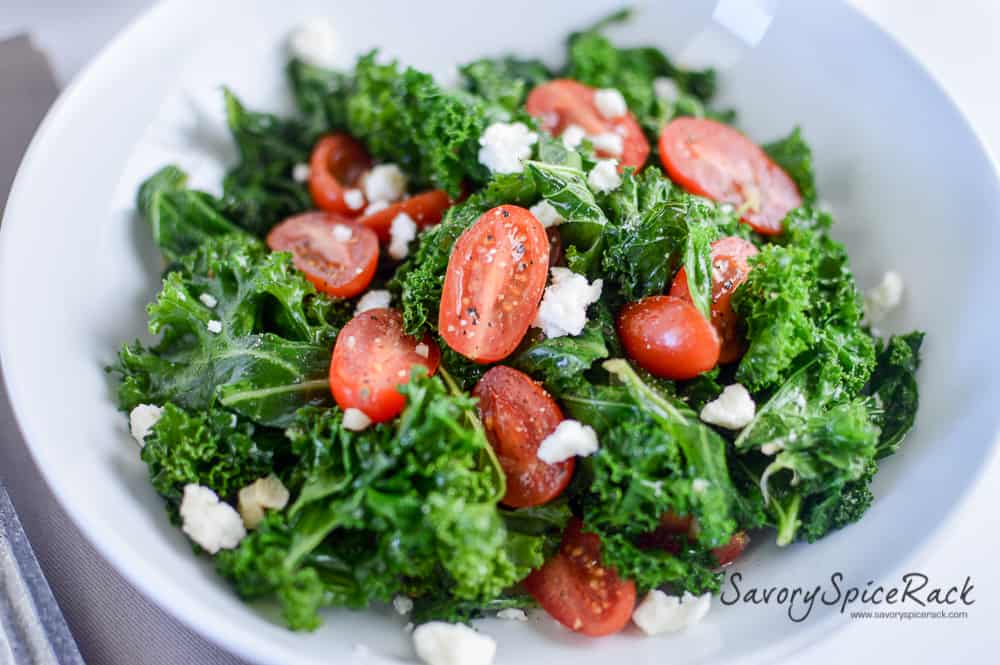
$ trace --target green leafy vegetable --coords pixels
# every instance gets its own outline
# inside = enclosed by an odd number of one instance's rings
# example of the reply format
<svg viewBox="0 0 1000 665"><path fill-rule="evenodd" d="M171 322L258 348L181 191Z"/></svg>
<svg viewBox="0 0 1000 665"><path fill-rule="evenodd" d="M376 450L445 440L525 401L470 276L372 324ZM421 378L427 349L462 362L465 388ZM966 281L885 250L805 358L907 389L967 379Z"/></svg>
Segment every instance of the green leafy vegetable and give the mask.
<svg viewBox="0 0 1000 665"><path fill-rule="evenodd" d="M295 103L306 129L306 134L314 139L323 133L345 129L347 124L347 101L352 90L353 78L347 74L314 66L294 57L288 64L286 70Z"/></svg>
<svg viewBox="0 0 1000 665"><path fill-rule="evenodd" d="M527 60L509 56L501 59L480 59L463 66L459 70L463 77L466 89L488 101L514 113L520 109L532 88L552 78L552 74L544 64L537 60Z"/></svg>
<svg viewBox="0 0 1000 665"><path fill-rule="evenodd" d="M876 416L876 422L881 428L877 457L881 458L896 452L903 438L913 425L919 403L918 388L915 375L920 361L919 353L924 334L920 332L912 332L906 335L892 337L878 355L877 365L865 392L875 398L880 408Z"/></svg>
<svg viewBox="0 0 1000 665"><path fill-rule="evenodd" d="M765 151L794 181L801 195L805 205L812 205L816 200L816 190L811 149L802 137L800 128L796 127L788 137L762 146Z"/></svg>

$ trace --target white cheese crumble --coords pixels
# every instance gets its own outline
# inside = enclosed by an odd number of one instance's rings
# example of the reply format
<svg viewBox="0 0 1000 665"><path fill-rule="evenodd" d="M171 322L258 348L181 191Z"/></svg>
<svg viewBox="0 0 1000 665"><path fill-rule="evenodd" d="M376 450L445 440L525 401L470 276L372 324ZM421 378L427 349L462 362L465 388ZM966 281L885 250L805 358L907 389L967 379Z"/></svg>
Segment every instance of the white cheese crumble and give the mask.
<svg viewBox="0 0 1000 665"><path fill-rule="evenodd" d="M308 163L296 163L292 170L292 177L295 182L300 183L305 183L309 178L311 174L311 169Z"/></svg>
<svg viewBox="0 0 1000 665"><path fill-rule="evenodd" d="M221 321L217 320L211 320L207 322L206 327L209 332L213 334L218 334L222 332L222 325Z"/></svg>
<svg viewBox="0 0 1000 665"><path fill-rule="evenodd" d="M401 615L407 615L412 611L414 604L412 599L404 595L400 594L395 596L392 601L393 606L396 612Z"/></svg>
<svg viewBox="0 0 1000 665"><path fill-rule="evenodd" d="M397 165L390 163L374 166L363 179L364 195L370 203L380 202L390 203L400 199L406 192L407 179L405 175Z"/></svg>
<svg viewBox="0 0 1000 665"><path fill-rule="evenodd" d="M283 510L288 503L290 495L288 490L277 476L271 474L257 480L238 491L238 511L246 528L251 530L256 528L264 518L266 509Z"/></svg>
<svg viewBox="0 0 1000 665"><path fill-rule="evenodd" d="M596 135L592 135L588 137L595 149L616 157L621 156L624 149L624 140L622 136L614 132L609 132Z"/></svg>
<svg viewBox="0 0 1000 665"><path fill-rule="evenodd" d="M496 643L494 639L462 624L453 624L437 621L421 624L413 632L414 645L418 657L428 665L492 665L496 652Z"/></svg>
<svg viewBox="0 0 1000 665"><path fill-rule="evenodd" d="M360 210L365 207L365 199L364 194L360 189L354 188L346 190L343 195L344 201L348 208L355 211Z"/></svg>
<svg viewBox="0 0 1000 665"><path fill-rule="evenodd" d="M415 347L415 353L419 356L425 358L429 358L430 349L428 344L424 343L418 343Z"/></svg>
<svg viewBox="0 0 1000 665"><path fill-rule="evenodd" d="M289 46L293 55L306 62L315 66L326 68L335 68L337 64L337 36L332 18L318 17L308 21L295 30L290 37Z"/></svg>
<svg viewBox="0 0 1000 665"><path fill-rule="evenodd" d="M369 416L359 409L351 407L345 410L343 416L343 425L345 429L352 431L361 431L369 427L373 423Z"/></svg>
<svg viewBox="0 0 1000 665"><path fill-rule="evenodd" d="M350 241L353 237L353 230L348 226L344 224L335 224L332 231L334 239L339 242L345 243Z"/></svg>
<svg viewBox="0 0 1000 665"><path fill-rule="evenodd" d="M144 439L151 433L152 429L162 416L163 409L157 405L147 404L140 404L131 410L129 417L130 423L130 431L132 436L140 447L144 447Z"/></svg>
<svg viewBox="0 0 1000 665"><path fill-rule="evenodd" d="M535 319L532 325L542 329L548 338L580 334L587 322L587 307L600 299L603 285L603 279L598 279L589 284L585 277L565 267L553 267L551 271L551 284L546 288Z"/></svg>
<svg viewBox="0 0 1000 665"><path fill-rule="evenodd" d="M670 596L657 588L647 594L634 611L631 619L645 634L650 636L670 632L675 632L696 624L702 620L709 611L711 603L711 593L706 593L700 596L694 596L686 591L682 597Z"/></svg>
<svg viewBox="0 0 1000 665"><path fill-rule="evenodd" d="M587 182L591 189L597 192L606 193L616 189L621 185L622 180L617 170L618 160L610 159L599 160L587 176Z"/></svg>
<svg viewBox="0 0 1000 665"><path fill-rule="evenodd" d="M576 149L581 143L586 136L586 131L581 126L574 124L569 124L560 135L564 146L569 149Z"/></svg>
<svg viewBox="0 0 1000 665"><path fill-rule="evenodd" d="M562 224L566 221L555 208L547 201L543 199L534 205L530 207L529 212L540 222L544 228L548 228Z"/></svg>
<svg viewBox="0 0 1000 665"><path fill-rule="evenodd" d="M387 202L383 201L377 201L369 204L365 209L363 215L368 216L376 213L386 209L391 205Z"/></svg>
<svg viewBox="0 0 1000 665"><path fill-rule="evenodd" d="M768 456L772 456L784 449L784 443L779 441L777 442L769 442L764 444L760 446L761 453Z"/></svg>
<svg viewBox="0 0 1000 665"><path fill-rule="evenodd" d="M417 232L417 224L407 213L401 212L393 218L390 227L390 241L388 245L388 252L391 257L397 260L402 260L409 254L409 243L416 238Z"/></svg>
<svg viewBox="0 0 1000 665"><path fill-rule="evenodd" d="M478 141L481 147L478 153L478 161L495 173L515 173L523 171L523 161L530 158L532 153L532 147L538 140L537 134L533 132L524 124L519 122L511 123L496 122L488 126Z"/></svg>
<svg viewBox="0 0 1000 665"><path fill-rule="evenodd" d="M220 501L216 493L208 487L188 483L184 488L183 496L179 511L182 521L182 529L189 538L211 554L215 554L221 549L233 549L246 535L246 530L239 514L231 505Z"/></svg>
<svg viewBox="0 0 1000 665"><path fill-rule="evenodd" d="M720 395L714 400L706 404L701 410L700 418L705 422L732 430L742 429L752 421L756 412L756 405L746 388L742 384L736 383L725 387Z"/></svg>
<svg viewBox="0 0 1000 665"><path fill-rule="evenodd" d="M675 101L680 95L680 91L676 83L673 79L666 77L656 77L653 82L654 95L658 98L667 101Z"/></svg>
<svg viewBox="0 0 1000 665"><path fill-rule="evenodd" d="M388 308L391 301L391 293L387 290L370 290L363 295L356 304L355 315L373 309Z"/></svg>
<svg viewBox="0 0 1000 665"><path fill-rule="evenodd" d="M595 90L594 97L594 101L597 108L601 115L609 119L618 118L625 115L628 111L627 103L620 91L612 88Z"/></svg>
<svg viewBox="0 0 1000 665"><path fill-rule="evenodd" d="M214 309L218 304L218 300L211 294L206 292L199 295L199 299L204 305L210 309Z"/></svg>
<svg viewBox="0 0 1000 665"><path fill-rule="evenodd" d="M526 622L528 618L524 610L517 608L506 608L497 612L497 619L521 622Z"/></svg>
<svg viewBox="0 0 1000 665"><path fill-rule="evenodd" d="M561 421L554 432L544 438L540 444L537 453L538 459L549 464L561 462L574 456L589 456L598 450L599 446L595 430L591 427L583 424L576 420L569 419Z"/></svg>
<svg viewBox="0 0 1000 665"><path fill-rule="evenodd" d="M710 484L706 479L700 478L696 478L692 480L692 489L695 494L701 494L705 492L708 488Z"/></svg>
<svg viewBox="0 0 1000 665"><path fill-rule="evenodd" d="M881 321L894 309L900 305L904 291L904 283L902 278L896 271L887 271L883 276L879 285L867 291L864 298L865 308L865 318L868 323L877 323Z"/></svg>

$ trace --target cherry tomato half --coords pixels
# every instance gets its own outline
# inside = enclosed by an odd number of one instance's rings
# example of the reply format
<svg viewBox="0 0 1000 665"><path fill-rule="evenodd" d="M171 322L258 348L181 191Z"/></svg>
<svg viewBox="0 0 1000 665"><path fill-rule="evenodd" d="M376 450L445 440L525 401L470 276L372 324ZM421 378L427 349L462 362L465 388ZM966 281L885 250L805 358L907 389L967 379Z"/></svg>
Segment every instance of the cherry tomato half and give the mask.
<svg viewBox="0 0 1000 665"><path fill-rule="evenodd" d="M569 629L590 636L602 636L620 631L630 620L636 602L636 587L632 581L620 579L614 570L601 565L601 539L595 534L583 532L580 520L574 517L567 526L558 552L540 568L529 575L524 582L526 589L551 616Z"/></svg>
<svg viewBox="0 0 1000 665"><path fill-rule="evenodd" d="M618 323L619 334L628 356L654 375L675 380L689 379L711 369L717 364L720 350L719 337L712 326L690 302L673 296L651 296L625 306L619 316Z"/></svg>
<svg viewBox="0 0 1000 665"><path fill-rule="evenodd" d="M720 567L728 565L735 561L748 545L750 541L749 535L744 531L739 531L733 535L729 542L724 545L711 549L712 553L716 559Z"/></svg>
<svg viewBox="0 0 1000 665"><path fill-rule="evenodd" d="M640 547L647 549L661 549L675 555L680 554L690 542L697 539L698 526L697 521L690 516L680 516L675 513L669 512L661 516L660 525L654 532L643 535L639 540ZM739 531L733 535L727 543L711 550L720 567L730 564L739 556L750 542L750 536L744 531Z"/></svg>
<svg viewBox="0 0 1000 665"><path fill-rule="evenodd" d="M352 221L327 212L308 212L288 218L273 228L267 236L267 244L274 251L290 251L293 256L293 263L317 289L332 296L346 298L354 297L365 290L375 274L379 252L377 236L370 230Z"/></svg>
<svg viewBox="0 0 1000 665"><path fill-rule="evenodd" d="M713 280L712 287L711 317L712 323L720 337L721 345L719 363L731 363L739 359L743 353L744 341L741 328L742 322L732 308L731 297L736 288L745 281L750 270L748 259L759 252L752 243L741 238L731 236L720 239L711 244L711 256ZM673 281L669 294L692 302L688 286L686 270L682 267Z"/></svg>
<svg viewBox="0 0 1000 665"><path fill-rule="evenodd" d="M539 119L542 128L557 137L570 125L578 125L590 136L611 133L621 136L623 140L623 152L619 155L597 150L599 156L619 159L619 171L628 165L640 170L649 155L650 147L641 127L631 112L615 118L607 118L599 112L594 100L596 89L571 79L558 79L541 84L533 89L526 100L525 108L529 114Z"/></svg>
<svg viewBox="0 0 1000 665"><path fill-rule="evenodd" d="M486 363L498 361L508 356L518 346L536 315L548 275L549 257L549 240L540 222L527 210L517 206L503 205L486 212L458 238L452 250L445 278L439 312L439 333L452 349L475 362Z"/></svg>
<svg viewBox="0 0 1000 665"><path fill-rule="evenodd" d="M758 146L734 128L712 120L702 118L680 117L667 124L661 131L659 145L661 160L671 179L677 182L688 192L740 207L746 206L741 219L761 234L779 235L783 229L782 222L787 213L803 203L794 181Z"/></svg>
<svg viewBox="0 0 1000 665"><path fill-rule="evenodd" d="M362 145L347 134L331 134L321 137L314 147L310 157L309 190L314 203L319 209L350 216L357 216L364 208L364 200L360 207L351 208L345 199L344 194L346 190L358 186L364 173L372 167L372 161Z"/></svg>
<svg viewBox="0 0 1000 665"><path fill-rule="evenodd" d="M422 340L403 333L403 320L400 311L388 308L379 308L365 311L357 315L340 331L333 350L329 375L331 391L336 402L343 409L358 408L375 422L387 421L399 414L405 405L405 398L397 389L398 385L408 383L413 365L424 365L430 374L436 373L440 360L440 352L433 340L425 336Z"/></svg>
<svg viewBox="0 0 1000 665"><path fill-rule="evenodd" d="M441 222L444 212L453 204L447 193L442 190L431 190L413 196L371 214L367 214L358 219L358 222L373 230L382 242L389 242L391 224L394 218L401 213L405 213L411 217L421 229Z"/></svg>
<svg viewBox="0 0 1000 665"><path fill-rule="evenodd" d="M479 399L478 409L485 428L487 437L496 452L506 477L507 490L502 503L517 508L541 505L561 494L571 480L575 464L574 457L555 464L548 464L538 459L537 452L541 441L554 431L563 418L562 412L551 396L537 383L524 373L506 366L495 366L483 374L472 394Z"/></svg>

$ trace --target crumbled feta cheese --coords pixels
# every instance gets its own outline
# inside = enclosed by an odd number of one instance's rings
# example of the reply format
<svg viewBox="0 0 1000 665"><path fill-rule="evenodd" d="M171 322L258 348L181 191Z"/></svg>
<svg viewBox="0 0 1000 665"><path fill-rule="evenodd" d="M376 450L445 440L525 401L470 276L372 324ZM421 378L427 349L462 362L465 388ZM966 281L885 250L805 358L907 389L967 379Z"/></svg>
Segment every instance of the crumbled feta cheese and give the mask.
<svg viewBox="0 0 1000 665"><path fill-rule="evenodd" d="M213 334L218 334L222 332L222 325L221 321L217 320L211 320L207 322L206 327L209 332Z"/></svg>
<svg viewBox="0 0 1000 665"><path fill-rule="evenodd" d="M564 130L561 135L562 142L565 147L572 150L578 147L586 136L586 131L581 126L574 124L569 124Z"/></svg>
<svg viewBox="0 0 1000 665"><path fill-rule="evenodd" d="M373 309L388 308L391 301L391 293L386 290L370 290L363 295L359 300L356 306L355 315Z"/></svg>
<svg viewBox="0 0 1000 665"><path fill-rule="evenodd" d="M768 456L772 456L784 449L784 445L783 442L778 441L776 442L769 442L764 444L760 446L761 453Z"/></svg>
<svg viewBox="0 0 1000 665"><path fill-rule="evenodd" d="M633 622L645 633L650 636L670 632L675 632L696 624L701 621L710 609L711 593L706 593L700 596L694 596L686 591L682 597L670 596L657 588L648 593L635 610L632 616Z"/></svg>
<svg viewBox="0 0 1000 665"><path fill-rule="evenodd" d="M617 157L621 155L624 149L624 140L622 136L614 132L601 133L603 134L592 135L588 137L595 149L609 155Z"/></svg>
<svg viewBox="0 0 1000 665"><path fill-rule="evenodd" d="M559 423L555 431L544 438L540 444L537 453L538 459L549 464L558 463L577 455L582 456L589 456L598 450L599 446L595 429L570 418Z"/></svg>
<svg viewBox="0 0 1000 665"><path fill-rule="evenodd" d="M218 304L218 300L211 294L206 292L199 295L199 299L204 305L210 309L214 309Z"/></svg>
<svg viewBox="0 0 1000 665"><path fill-rule="evenodd" d="M587 322L587 309L589 305L599 300L603 285L603 279L598 279L589 284L585 277L565 267L553 267L551 271L551 284L546 288L535 319L532 325L542 329L548 338L580 334Z"/></svg>
<svg viewBox="0 0 1000 665"><path fill-rule="evenodd" d="M383 201L377 201L369 204L365 209L363 215L366 216L371 215L386 209L391 205L387 202Z"/></svg>
<svg viewBox="0 0 1000 665"><path fill-rule="evenodd" d="M401 594L395 596L392 601L392 604L396 612L401 615L407 615L412 611L414 604L411 598Z"/></svg>
<svg viewBox="0 0 1000 665"><path fill-rule="evenodd" d="M506 608L501 610L497 614L497 618L504 620L523 622L528 620L527 616L524 610L517 608Z"/></svg>
<svg viewBox="0 0 1000 665"><path fill-rule="evenodd" d="M415 347L415 353L419 356L425 358L429 357L430 350L429 346L425 343L418 343Z"/></svg>
<svg viewBox="0 0 1000 665"><path fill-rule="evenodd" d="M246 529L255 529L264 518L264 510L269 509L281 510L287 506L290 495L288 490L277 476L271 474L257 480L238 491L238 510Z"/></svg>
<svg viewBox="0 0 1000 665"><path fill-rule="evenodd" d="M617 89L609 88L595 91L594 96L594 102L600 114L609 119L618 118L625 115L628 111L627 103L622 94Z"/></svg>
<svg viewBox="0 0 1000 665"><path fill-rule="evenodd" d="M536 204L531 206L529 210L536 219L541 223L544 228L548 228L562 224L566 221L555 208L547 201L543 199Z"/></svg>
<svg viewBox="0 0 1000 665"><path fill-rule="evenodd" d="M415 650L420 659L428 665L491 665L495 657L496 643L492 638L462 624L453 624L437 621L421 624L413 632Z"/></svg>
<svg viewBox="0 0 1000 665"><path fill-rule="evenodd" d="M617 170L618 160L610 159L599 160L587 177L587 182L591 189L597 192L606 193L616 189L622 184L622 179Z"/></svg>
<svg viewBox="0 0 1000 665"><path fill-rule="evenodd" d="M737 382L725 387L719 397L705 405L701 411L700 418L705 422L732 430L742 429L752 421L756 412L756 405L746 388Z"/></svg>
<svg viewBox="0 0 1000 665"><path fill-rule="evenodd" d="M335 224L332 231L334 239L339 242L345 243L350 241L353 237L353 230L348 226L344 224Z"/></svg>
<svg viewBox="0 0 1000 665"><path fill-rule="evenodd" d="M157 405L147 404L138 404L130 413L130 428L131 434L140 447L144 446L144 440L150 433L152 429L162 416L163 409Z"/></svg>
<svg viewBox="0 0 1000 665"><path fill-rule="evenodd" d="M867 291L864 298L866 323L877 323L881 321L894 309L901 303L904 291L904 283L902 277L894 271L888 271L883 276L879 285Z"/></svg>
<svg viewBox="0 0 1000 665"><path fill-rule="evenodd" d="M292 177L295 182L299 183L303 183L307 182L311 174L311 169L308 163L298 163L294 165L292 172Z"/></svg>
<svg viewBox="0 0 1000 665"><path fill-rule="evenodd" d="M230 505L220 501L216 493L208 487L188 483L184 488L182 500L179 511L182 521L182 530L196 543L212 555L223 549L230 549L236 547L246 534L243 522L238 512Z"/></svg>
<svg viewBox="0 0 1000 665"><path fill-rule="evenodd" d="M364 195L370 203L382 202L389 203L399 200L406 193L407 178L397 165L389 163L374 166L363 179Z"/></svg>
<svg viewBox="0 0 1000 665"><path fill-rule="evenodd" d="M343 427L351 431L360 431L365 429L371 425L372 421L369 416L359 409L351 407L345 410L343 416Z"/></svg>
<svg viewBox="0 0 1000 665"><path fill-rule="evenodd" d="M667 101L675 101L680 96L680 92L676 83L673 79L666 77L656 77L653 82L654 95L658 98Z"/></svg>
<svg viewBox="0 0 1000 665"><path fill-rule="evenodd" d="M532 153L532 147L538 140L537 134L533 132L524 124L519 122L511 123L496 122L490 125L484 132L479 140L481 148L478 153L478 161L495 173L514 173L523 171L523 161L530 158Z"/></svg>
<svg viewBox="0 0 1000 665"><path fill-rule="evenodd" d="M355 188L351 188L346 190L343 195L344 201L349 209L356 211L365 207L365 197L363 192L359 189Z"/></svg>
<svg viewBox="0 0 1000 665"><path fill-rule="evenodd" d="M701 494L705 492L708 488L710 484L706 479L700 478L696 478L692 480L692 491L696 494Z"/></svg>
<svg viewBox="0 0 1000 665"><path fill-rule="evenodd" d="M416 238L417 232L417 224L407 213L401 212L393 218L390 228L390 241L388 245L388 252L391 257L397 260L402 260L409 254L409 243Z"/></svg>
<svg viewBox="0 0 1000 665"><path fill-rule="evenodd" d="M328 18L319 17L309 20L292 33L289 42L290 49L293 55L310 64L328 69L337 67L337 37L333 21Z"/></svg>

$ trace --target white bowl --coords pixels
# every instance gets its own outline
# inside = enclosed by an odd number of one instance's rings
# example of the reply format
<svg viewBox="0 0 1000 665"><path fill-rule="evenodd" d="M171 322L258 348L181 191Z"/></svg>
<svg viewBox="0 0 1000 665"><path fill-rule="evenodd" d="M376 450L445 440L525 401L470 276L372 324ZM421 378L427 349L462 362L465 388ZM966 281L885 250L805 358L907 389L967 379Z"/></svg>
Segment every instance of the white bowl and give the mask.
<svg viewBox="0 0 1000 665"><path fill-rule="evenodd" d="M388 612L328 612L323 628L311 635L287 632L267 609L245 607L167 521L113 399L114 381L104 371L121 343L143 333L145 305L157 290L161 265L147 228L133 213L133 197L138 182L166 161L178 161L201 184L214 184L230 151L218 119L217 86L227 83L252 107L288 109L282 71L284 36L304 19L331 12L339 28L344 66L358 53L378 45L404 61L447 77L452 65L477 56L508 51L559 59L563 35L618 6L620 0L562 3L515 0L470 6L443 0L403 3L258 2L177 0L158 5L115 40L57 102L35 137L15 182L0 238L0 352L14 410L32 453L55 494L86 536L139 589L191 627L250 660L273 663L350 663L355 642L389 656L413 657L399 618ZM762 42L723 74L723 102L739 107L739 123L753 138L770 139L801 123L815 151L821 195L832 202L861 283L871 285L889 267L903 274L908 287L905 303L885 328L896 332L917 327L928 331L919 421L901 454L886 462L876 481L877 501L863 521L810 546L775 547L759 542L739 565L748 586L813 586L840 570L853 585L890 576L919 553L959 504L994 442L1000 401L1000 363L996 349L1000 191L994 164L954 105L913 59L878 29L844 4L824 2L785 2ZM499 641L498 663L562 664L765 661L788 654L826 636L847 620L834 608L818 607L806 623L790 623L780 607L735 606L715 608L703 624L684 634L660 639L640 639L633 631L597 641L570 634L544 618L525 625L491 620L482 623ZM639 17L616 34L624 41L647 41L675 51L709 22L712 3L678 1L646 5Z"/></svg>

